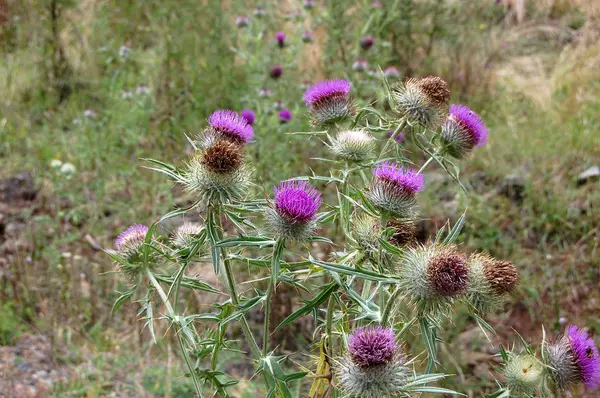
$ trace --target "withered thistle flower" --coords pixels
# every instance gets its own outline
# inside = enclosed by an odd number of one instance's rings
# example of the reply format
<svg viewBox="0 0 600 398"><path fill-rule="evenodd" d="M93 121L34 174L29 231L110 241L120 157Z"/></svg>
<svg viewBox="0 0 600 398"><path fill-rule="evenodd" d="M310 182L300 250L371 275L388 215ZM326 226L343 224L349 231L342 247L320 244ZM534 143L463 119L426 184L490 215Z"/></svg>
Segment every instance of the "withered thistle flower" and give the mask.
<svg viewBox="0 0 600 398"><path fill-rule="evenodd" d="M504 368L504 375L506 380L506 384L511 392L511 397L514 394L535 394L540 388L543 383L544 376L543 367L536 357L529 354L510 354L510 357Z"/></svg>
<svg viewBox="0 0 600 398"><path fill-rule="evenodd" d="M346 396L356 398L380 398L390 396L395 396L402 391L407 382L410 372L406 365L406 359L395 339L393 330L377 326L356 329L348 339L347 352L345 356L336 360L335 371L339 386Z"/></svg>
<svg viewBox="0 0 600 398"><path fill-rule="evenodd" d="M396 246L401 248L405 247L410 246L416 243L416 236L417 228L414 222L410 220L396 221L398 220L392 220L387 222L387 228L393 228L393 233L389 238L389 242Z"/></svg>
<svg viewBox="0 0 600 398"><path fill-rule="evenodd" d="M424 186L424 176L413 169L400 167L394 162L390 162L386 161L373 168L372 172L375 178L373 183L367 193L367 197L375 207L391 216L405 218L412 216L413 210L416 205L416 194L422 190Z"/></svg>
<svg viewBox="0 0 600 398"><path fill-rule="evenodd" d="M575 326L569 326L566 331L565 335L557 342L553 344L546 344L544 348L544 356L545 362L548 367L551 378L558 388L564 391L568 391L582 382L588 390L594 391L600 386L600 357L594 341L587 332Z"/></svg>
<svg viewBox="0 0 600 398"><path fill-rule="evenodd" d="M328 125L342 121L347 118L353 113L352 106L349 96L351 87L351 83L345 80L337 79L339 80L326 80L318 82L306 90L304 96L304 100L310 112L314 119L313 123L322 126Z"/></svg>
<svg viewBox="0 0 600 398"><path fill-rule="evenodd" d="M340 158L349 162L362 162L371 157L375 145L374 138L365 130L357 129L359 130L350 130L342 131L333 139L330 147L333 153Z"/></svg>
<svg viewBox="0 0 600 398"><path fill-rule="evenodd" d="M244 164L243 149L239 144L223 139L214 142L210 142L197 154L193 156L183 177L183 181L188 191L199 195L201 199L210 203L216 202L223 203L243 197L250 186L250 171Z"/></svg>
<svg viewBox="0 0 600 398"><path fill-rule="evenodd" d="M450 155L458 159L464 158L467 155L477 146L482 146L487 142L488 130L485 124L478 114L467 107L462 105L451 104L448 117L442 127L441 139L444 146L444 151Z"/></svg>
<svg viewBox="0 0 600 398"><path fill-rule="evenodd" d="M428 245L430 246L417 246L408 248L399 268L399 272L402 279L402 286L406 292L407 297L420 315L430 314L435 315L443 314L450 309L455 300L467 292L469 277L469 270L466 257L451 246Z"/></svg>
<svg viewBox="0 0 600 398"><path fill-rule="evenodd" d="M516 268L512 263L505 261L498 261L485 254L477 253L470 256L469 260L470 276L469 290L467 300L477 312L484 314L491 312L500 308L502 304L504 295L513 291L518 282L518 272Z"/></svg>
<svg viewBox="0 0 600 398"><path fill-rule="evenodd" d="M410 124L417 124L429 128L439 125L441 119L445 113L450 96L450 92L447 83L439 77L432 76L419 79L409 79L404 83L399 85L393 90L392 95L394 103L394 110L402 116L406 117Z"/></svg>
<svg viewBox="0 0 600 398"><path fill-rule="evenodd" d="M274 190L275 197L272 206L267 207L266 217L272 231L276 236L299 241L305 240L312 235L316 227L316 218L317 212L322 202L320 193L306 181L287 180L280 183Z"/></svg>

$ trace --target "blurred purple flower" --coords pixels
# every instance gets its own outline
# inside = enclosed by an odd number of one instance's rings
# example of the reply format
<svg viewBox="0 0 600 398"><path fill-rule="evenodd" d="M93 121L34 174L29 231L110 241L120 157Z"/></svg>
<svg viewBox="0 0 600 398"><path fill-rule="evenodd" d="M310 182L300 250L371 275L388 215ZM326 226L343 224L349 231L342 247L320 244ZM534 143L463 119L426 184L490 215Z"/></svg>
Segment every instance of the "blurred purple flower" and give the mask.
<svg viewBox="0 0 600 398"><path fill-rule="evenodd" d="M283 109L278 113L280 123L284 124L288 122L292 119L292 114L290 110L288 109Z"/></svg>
<svg viewBox="0 0 600 398"><path fill-rule="evenodd" d="M272 95L272 91L267 88L261 88L258 93L259 97L271 97Z"/></svg>
<svg viewBox="0 0 600 398"><path fill-rule="evenodd" d="M353 64L353 70L360 72L365 71L368 67L368 63L366 60L362 59L357 59Z"/></svg>
<svg viewBox="0 0 600 398"><path fill-rule="evenodd" d="M282 31L278 31L275 36L278 46L281 48L285 47L286 43L285 42L286 36L284 32Z"/></svg>
<svg viewBox="0 0 600 398"><path fill-rule="evenodd" d="M238 28L247 27L249 24L249 19L247 16L243 15L240 15L235 18L235 23Z"/></svg>
<svg viewBox="0 0 600 398"><path fill-rule="evenodd" d="M255 121L256 117L255 113L252 110L248 109L243 109L240 113L240 114L246 121L249 125L253 125L254 121Z"/></svg>
<svg viewBox="0 0 600 398"><path fill-rule="evenodd" d="M311 31L307 30L305 30L302 35L302 40L303 42L308 43L313 42L313 34Z"/></svg>
<svg viewBox="0 0 600 398"><path fill-rule="evenodd" d="M276 65L271 68L270 75L272 78L277 79L281 77L283 72L283 67L280 65Z"/></svg>
<svg viewBox="0 0 600 398"><path fill-rule="evenodd" d="M400 77L400 72L398 68L394 66L389 66L384 69L384 76L389 79L392 78L396 78Z"/></svg>
<svg viewBox="0 0 600 398"><path fill-rule="evenodd" d="M367 50L371 48L372 47L374 43L374 39L373 36L368 35L361 38L359 42L360 46L363 50Z"/></svg>

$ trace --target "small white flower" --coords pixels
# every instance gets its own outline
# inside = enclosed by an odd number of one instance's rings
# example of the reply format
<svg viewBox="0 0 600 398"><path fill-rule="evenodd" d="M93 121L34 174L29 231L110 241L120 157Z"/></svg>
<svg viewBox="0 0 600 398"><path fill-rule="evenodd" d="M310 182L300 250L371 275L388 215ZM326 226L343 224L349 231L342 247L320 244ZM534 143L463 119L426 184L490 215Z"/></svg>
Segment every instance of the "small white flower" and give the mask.
<svg viewBox="0 0 600 398"><path fill-rule="evenodd" d="M90 109L86 109L84 112L84 116L87 117L92 118L96 116L96 112L94 110Z"/></svg>
<svg viewBox="0 0 600 398"><path fill-rule="evenodd" d="M126 45L122 45L119 49L119 56L125 59L129 58L131 54L131 49L127 46Z"/></svg>
<svg viewBox="0 0 600 398"><path fill-rule="evenodd" d="M50 167L54 169L59 168L63 165L62 161L61 161L58 159L53 159L50 163Z"/></svg>
<svg viewBox="0 0 600 398"><path fill-rule="evenodd" d="M133 93L129 91L124 91L122 94L122 99L127 100L125 99L129 99L133 97Z"/></svg>
<svg viewBox="0 0 600 398"><path fill-rule="evenodd" d="M75 119L73 119L72 123L75 125L80 125L82 124L82 120L77 118Z"/></svg>
<svg viewBox="0 0 600 398"><path fill-rule="evenodd" d="M76 169L74 165L70 163L65 163L61 166L60 171L61 173L65 174L66 177L69 178L76 172Z"/></svg>
<svg viewBox="0 0 600 398"><path fill-rule="evenodd" d="M150 92L150 88L147 86L143 84L140 84L136 89L136 94L139 95L148 95Z"/></svg>

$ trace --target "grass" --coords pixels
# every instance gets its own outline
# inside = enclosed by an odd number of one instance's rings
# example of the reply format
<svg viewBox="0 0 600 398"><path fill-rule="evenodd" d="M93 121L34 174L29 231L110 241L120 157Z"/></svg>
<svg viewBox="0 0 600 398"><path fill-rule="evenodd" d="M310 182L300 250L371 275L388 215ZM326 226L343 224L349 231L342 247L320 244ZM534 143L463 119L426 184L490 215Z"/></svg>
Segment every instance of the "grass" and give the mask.
<svg viewBox="0 0 600 398"><path fill-rule="evenodd" d="M394 64L413 74L440 73L450 81L456 101L463 101L482 113L491 130L490 143L461 164L463 180L473 185L472 195L454 197L456 209L469 208L462 244L471 251L480 250L515 261L522 273L521 287L511 302L512 312L498 317L501 339L507 339L512 325L530 339L540 335L542 324L554 332L561 331L560 317L600 331L597 285L599 280L597 207L600 197L596 182L578 187L577 174L600 159L598 128L600 47L584 40L599 22L585 2L545 11L529 2L523 24L506 28L505 10L482 5L471 10L440 7L436 23L418 3L409 17L437 30L412 31L409 25L391 25L397 37L415 37L401 46L378 45L368 55L360 52L354 42L366 32L371 11L365 7L346 7L334 0L323 15L302 22L281 18L279 9L270 9L263 25L257 21L244 31L232 27L233 15L244 3L209 0L200 5L192 1L146 1L141 4L113 0L69 2L27 0L10 6L11 20L3 25L0 38L5 54L0 63L0 158L3 178L24 170L32 171L40 191L34 206L19 207L20 239L24 242L11 256L7 268L17 279L16 289L0 282L3 296L10 298L0 317L0 344L8 344L26 330L53 335L56 347L66 348L65 364L75 370L77 377L54 391L57 396L104 396L118 387L129 393L176 397L190 394L185 380L163 376L163 360L178 362L169 346L148 347L143 344L147 332L137 327L135 307L110 317L110 307L126 282L113 277L108 259L90 241L107 248L121 229L134 222L148 222L191 199L144 167L141 158L152 157L180 164L186 161L184 133L194 135L204 127L206 118L214 109L250 107L257 112L256 139L251 155L259 194L286 177L325 171L323 164L308 159L324 154L323 143L286 134L310 129L301 99L303 82L329 75L351 78L363 104L383 96L379 82L351 70L352 59L365 56L372 66ZM422 205L430 230L444 221L448 209L438 206L440 193L454 190L445 180L432 183ZM293 39L313 23L317 42L310 48L297 43L284 52L270 45L269 38L282 24ZM506 177L515 173L524 179L523 201L515 201L496 192ZM291 124L279 125L272 103L280 98L294 114ZM55 159L74 164L76 171L70 179L48 165ZM278 83L265 77L269 67L277 62L284 66L284 75ZM239 387L241 396L258 396L252 384ZM266 86L275 94L270 98L258 98L257 91ZM127 60L118 55L122 44L133 48ZM478 378L466 376L474 392L481 384ZM60 8L60 18L52 19L50 11L53 4ZM434 44L429 55L420 52L430 39ZM472 323L466 317L456 322L467 327ZM173 367L171 374L182 375L182 369ZM67 97L60 101L63 88L68 87ZM60 47L68 61L59 60ZM114 379L122 373L122 387ZM568 33L570 44L559 39ZM447 336L451 344L461 337ZM306 61L315 53L316 64ZM135 93L146 86L150 93ZM89 362L91 374L81 365ZM138 346L128 346L132 337ZM53 26L61 34L53 37ZM502 49L508 40L510 51Z"/></svg>

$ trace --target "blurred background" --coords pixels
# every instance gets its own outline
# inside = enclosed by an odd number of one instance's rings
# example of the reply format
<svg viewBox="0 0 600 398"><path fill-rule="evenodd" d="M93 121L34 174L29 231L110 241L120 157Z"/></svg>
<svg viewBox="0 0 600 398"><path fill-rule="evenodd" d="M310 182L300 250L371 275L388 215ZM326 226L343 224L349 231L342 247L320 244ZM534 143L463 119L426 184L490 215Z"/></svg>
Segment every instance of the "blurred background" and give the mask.
<svg viewBox="0 0 600 398"><path fill-rule="evenodd" d="M504 312L489 319L499 334L496 343L510 345L515 342L514 327L527 341L540 342L542 329L557 336L569 322L587 326L595 336L600 330L600 223L600 0L387 0L381 1L307 0L0 0L0 351L0 397L188 397L193 393L170 338L153 346L132 302L111 315L111 306L128 281L117 275L103 249L111 248L118 233L132 223L150 223L173 208L191 203L191 198L160 175L144 168L140 158L150 157L181 165L188 158L185 135L200 132L212 110L251 108L256 114L256 142L250 147L259 197L279 180L312 172L327 173L327 165L310 158L327 156L323 143L287 133L312 130L301 96L309 83L325 78L350 79L358 104L387 109L382 74L391 82L433 74L442 76L451 86L453 102L464 103L482 115L490 130L490 142L461 163L461 179L470 191L466 196L442 170L431 167L425 176L429 186L421 197L420 233L426 240L449 219L454 220L467 208L467 223L460 240L466 250L484 250L499 258L511 259L521 271L522 282ZM456 326L446 332L441 361L455 377L448 385L474 398L494 390L495 352L466 313L456 315ZM240 353L222 358L222 369L244 381L231 390L236 397L265 396L252 381L252 369ZM276 336L284 350L310 352L312 325L299 322ZM278 315L284 317L299 306L299 292L278 290ZM190 310L208 309L215 297L191 293L185 298ZM192 272L218 286L210 265L197 264ZM415 162L423 162L411 144L399 143ZM278 112L289 108L293 118L281 124ZM279 31L286 32L285 47L279 47L274 35ZM281 65L282 75L274 79L272 67Z"/></svg>

